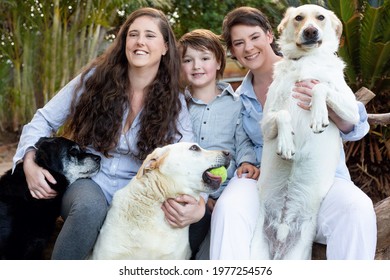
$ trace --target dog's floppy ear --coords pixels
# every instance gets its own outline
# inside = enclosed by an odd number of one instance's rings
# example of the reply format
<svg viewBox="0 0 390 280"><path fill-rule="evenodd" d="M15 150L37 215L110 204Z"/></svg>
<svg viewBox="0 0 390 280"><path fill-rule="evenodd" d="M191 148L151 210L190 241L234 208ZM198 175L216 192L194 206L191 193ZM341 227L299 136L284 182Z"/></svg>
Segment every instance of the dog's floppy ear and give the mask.
<svg viewBox="0 0 390 280"><path fill-rule="evenodd" d="M46 169L50 168L50 161L51 163L50 157L51 155L47 152L45 151L48 151L51 143L55 141L55 138L49 137L41 137L34 145L35 149L36 147L35 161L38 165Z"/></svg>
<svg viewBox="0 0 390 280"><path fill-rule="evenodd" d="M339 40L341 36L343 28L342 23L338 17L333 13L335 12L329 11L329 14L331 22L332 27L335 31L338 38Z"/></svg>
<svg viewBox="0 0 390 280"><path fill-rule="evenodd" d="M136 178L138 179L142 177L145 174L153 170L158 169L161 164L165 158L167 154L167 150L164 148L156 148L152 153L147 156L137 173Z"/></svg>
<svg viewBox="0 0 390 280"><path fill-rule="evenodd" d="M51 137L41 137L34 145L35 148L38 149L40 148L42 144L50 143L50 142L54 141L55 138Z"/></svg>
<svg viewBox="0 0 390 280"><path fill-rule="evenodd" d="M290 15L295 8L293 7L289 7L286 11L282 20L278 26L277 29L278 33L281 34L286 27L288 23L290 16Z"/></svg>

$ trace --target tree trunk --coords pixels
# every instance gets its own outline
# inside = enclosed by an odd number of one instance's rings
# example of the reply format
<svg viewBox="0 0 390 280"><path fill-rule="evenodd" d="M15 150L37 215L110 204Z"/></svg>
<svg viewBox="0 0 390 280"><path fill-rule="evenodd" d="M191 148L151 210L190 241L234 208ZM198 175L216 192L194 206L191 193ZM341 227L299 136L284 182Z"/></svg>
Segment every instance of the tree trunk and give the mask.
<svg viewBox="0 0 390 280"><path fill-rule="evenodd" d="M370 124L377 125L386 125L390 124L390 113L386 113L382 114L368 114L368 121Z"/></svg>
<svg viewBox="0 0 390 280"><path fill-rule="evenodd" d="M390 247L390 197L387 198L379 202L375 205L375 210L377 217L377 224L378 230L377 237L378 235L377 244L377 251L379 250L381 251Z"/></svg>

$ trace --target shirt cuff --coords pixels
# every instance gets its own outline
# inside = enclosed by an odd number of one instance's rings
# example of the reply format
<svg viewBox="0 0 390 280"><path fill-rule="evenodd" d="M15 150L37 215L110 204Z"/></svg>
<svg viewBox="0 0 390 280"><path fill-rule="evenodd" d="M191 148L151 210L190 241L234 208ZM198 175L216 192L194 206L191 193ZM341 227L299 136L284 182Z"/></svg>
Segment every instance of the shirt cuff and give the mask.
<svg viewBox="0 0 390 280"><path fill-rule="evenodd" d="M368 118L366 110L364 104L360 102L358 102L359 114L360 116L359 123L355 125L352 131L348 133L344 133L340 131L341 138L345 141L356 141L362 139L368 132L370 127L367 120Z"/></svg>

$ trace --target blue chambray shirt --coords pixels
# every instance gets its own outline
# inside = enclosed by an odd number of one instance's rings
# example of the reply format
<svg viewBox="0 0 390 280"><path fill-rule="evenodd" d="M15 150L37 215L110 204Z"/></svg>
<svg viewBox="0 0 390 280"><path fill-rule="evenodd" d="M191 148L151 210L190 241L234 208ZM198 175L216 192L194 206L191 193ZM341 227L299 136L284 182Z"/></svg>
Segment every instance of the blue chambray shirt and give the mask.
<svg viewBox="0 0 390 280"><path fill-rule="evenodd" d="M186 97L189 101L188 107L193 125L193 129L196 142L203 148L211 150L228 150L232 155L232 160L228 169L228 178L222 185L218 192L211 195L217 198L232 177L237 167L243 162L256 163L256 158L252 142L244 130L241 115L243 109L241 101L237 93L236 94L230 84L223 82L218 82L217 86L222 92L214 100L207 104L200 100L192 97L190 92L186 88L185 93Z"/></svg>
<svg viewBox="0 0 390 280"><path fill-rule="evenodd" d="M255 145L256 158L259 163L261 160L263 145L263 138L260 125L263 115L263 109L260 102L257 100L252 83L253 75L250 70L245 77L241 85L237 88L236 92L240 95L244 107L243 114L243 126L248 135ZM346 134L340 132L342 140L339 141L357 141L364 137L369 132L369 125L367 121L367 113L364 105L360 102L358 102L360 120L358 124L354 126L354 129L350 132ZM351 179L347 166L346 166L344 149L342 148L340 152L340 161L336 170L336 177L352 180Z"/></svg>
<svg viewBox="0 0 390 280"><path fill-rule="evenodd" d="M114 193L128 184L131 179L137 174L142 162L128 153L129 149L136 154L139 152L136 146L137 140L137 135L140 127L139 118L139 113L126 134L121 134L117 147L109 153L113 156L109 158L98 152L92 147L86 147L88 151L101 156L101 170L92 179L100 186L103 191L108 203L110 204ZM71 81L64 87L42 108L37 111L30 123L26 124L23 128L19 143L13 161L15 166L18 161L22 159L27 151L31 150L40 137L45 136L49 136L56 132L63 124L69 115L74 91L80 79L80 75ZM184 96L181 94L182 110L179 115L178 124L178 129L183 136L180 140L178 135L176 141L194 142L191 120L186 105ZM127 118L128 111L124 113L122 124L123 126Z"/></svg>

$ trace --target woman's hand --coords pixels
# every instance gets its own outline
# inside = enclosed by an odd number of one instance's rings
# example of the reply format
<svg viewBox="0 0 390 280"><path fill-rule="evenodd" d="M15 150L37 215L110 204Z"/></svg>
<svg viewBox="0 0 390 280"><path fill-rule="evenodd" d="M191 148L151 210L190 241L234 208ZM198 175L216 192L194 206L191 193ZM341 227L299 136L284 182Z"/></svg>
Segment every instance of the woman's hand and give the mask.
<svg viewBox="0 0 390 280"><path fill-rule="evenodd" d="M197 222L204 216L205 212L205 200L201 197L198 202L194 197L187 195L181 195L174 199L168 199L163 203L161 208L165 214L165 217L168 223L173 227L178 228L182 228L189 225Z"/></svg>
<svg viewBox="0 0 390 280"><path fill-rule="evenodd" d="M306 110L310 110L311 106L311 101L313 94L313 90L312 90L315 85L319 83L319 81L315 80L306 80L295 83L295 86L293 90L294 92L293 97L297 99L298 99L298 106Z"/></svg>
<svg viewBox="0 0 390 280"><path fill-rule="evenodd" d="M298 106L306 110L310 110L311 106L311 99L313 95L313 90L312 90L315 85L320 82L316 80L305 80L296 83L293 90L294 92L293 97L298 99ZM340 131L344 133L348 133L352 131L354 127L354 125L342 119L328 106L328 112L329 118L333 121Z"/></svg>
<svg viewBox="0 0 390 280"><path fill-rule="evenodd" d="M47 182L48 181L51 183L55 184L57 183L53 176L50 173L50 172L37 165L34 160L35 154L35 149L34 151L30 151L26 153L23 163L23 167L29 189L32 196L37 199L49 199L54 198L58 193L52 189Z"/></svg>
<svg viewBox="0 0 390 280"><path fill-rule="evenodd" d="M257 180L260 174L260 169L253 165L249 163L243 162L237 169L237 175L240 179L242 176L242 174L246 173L246 178L249 178Z"/></svg>

